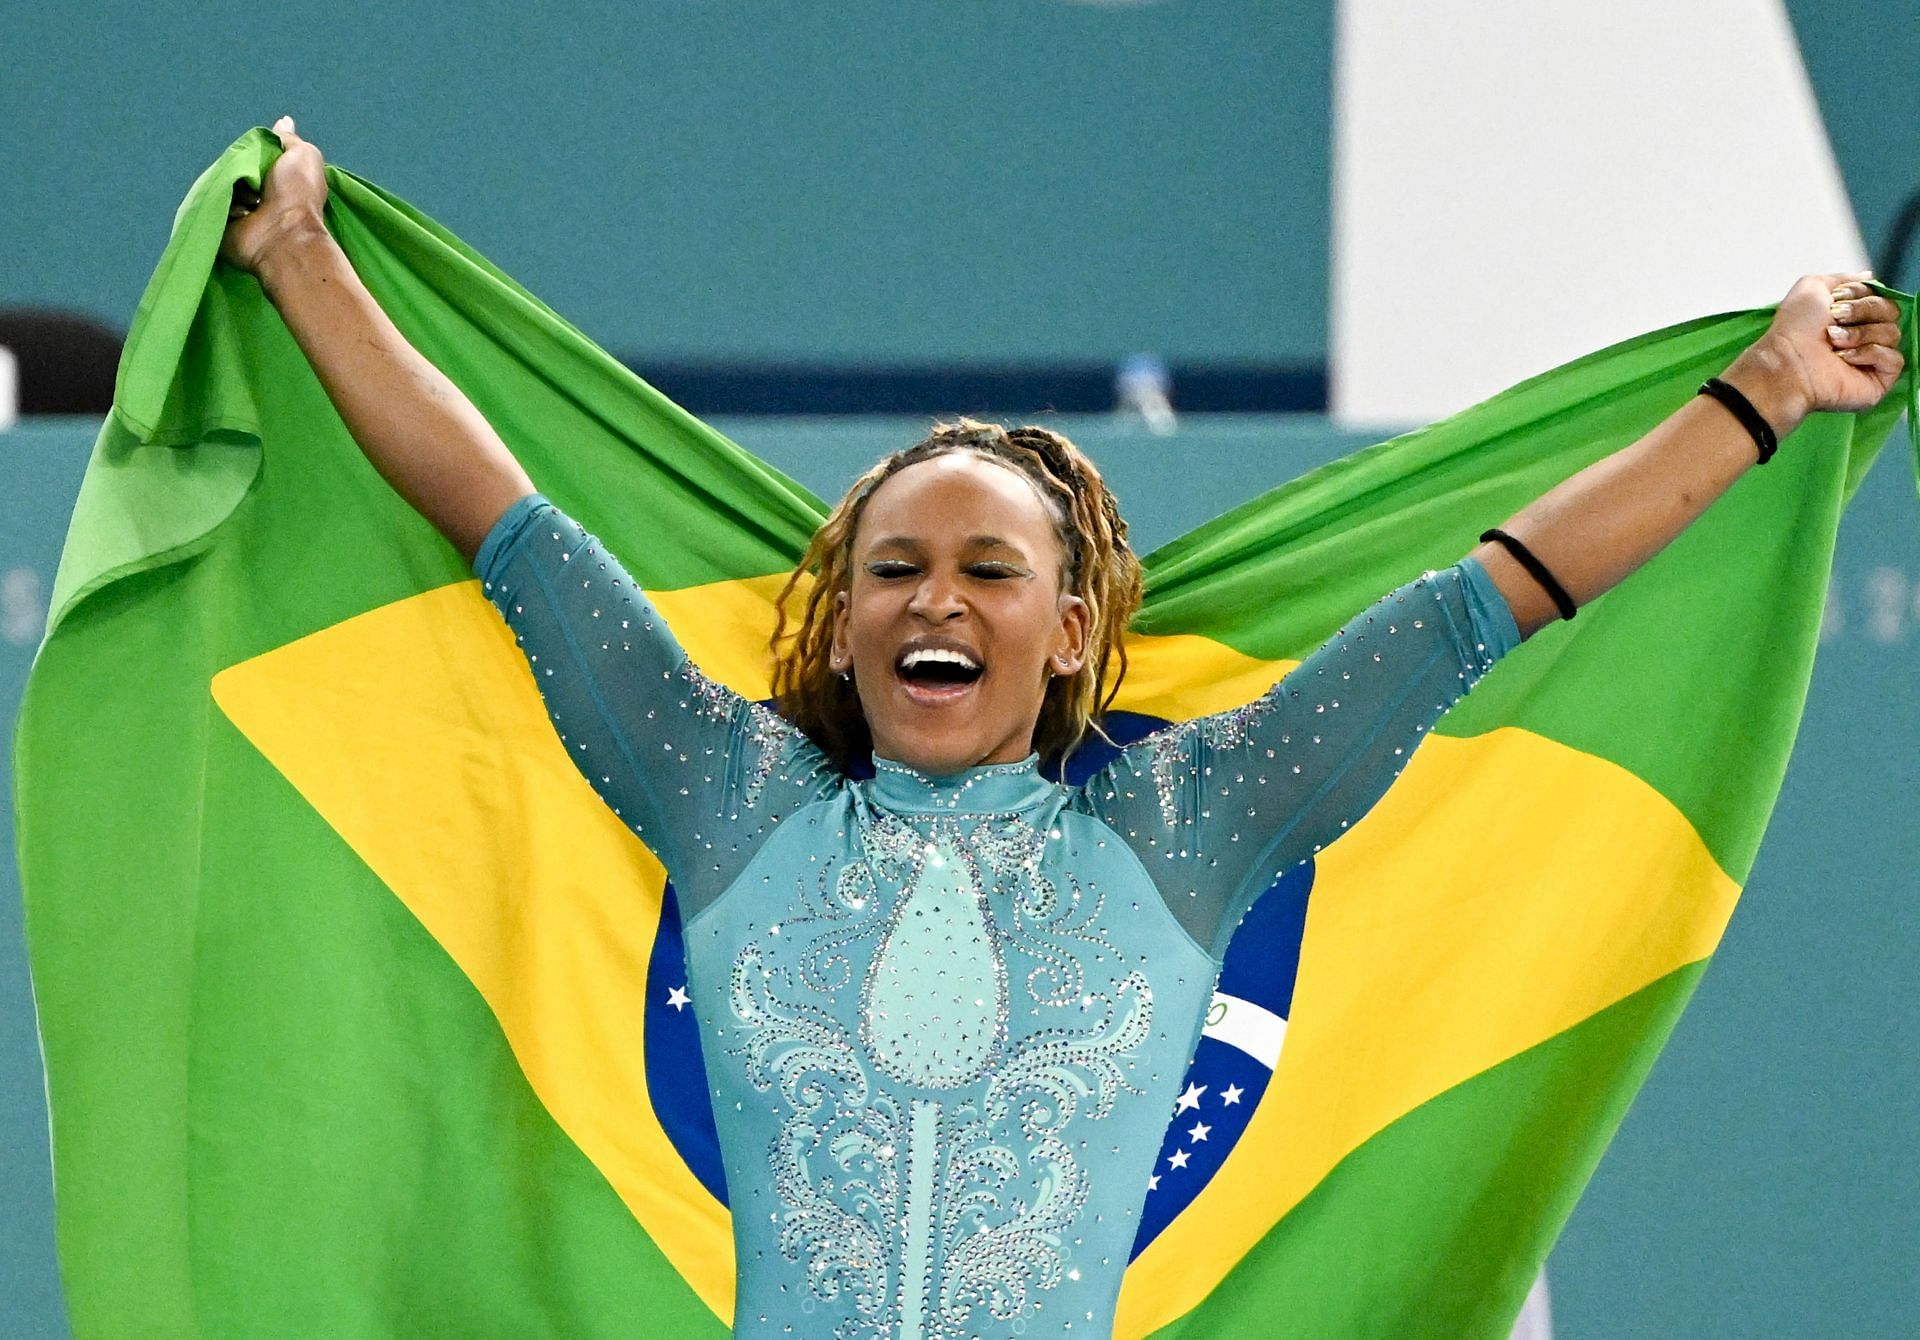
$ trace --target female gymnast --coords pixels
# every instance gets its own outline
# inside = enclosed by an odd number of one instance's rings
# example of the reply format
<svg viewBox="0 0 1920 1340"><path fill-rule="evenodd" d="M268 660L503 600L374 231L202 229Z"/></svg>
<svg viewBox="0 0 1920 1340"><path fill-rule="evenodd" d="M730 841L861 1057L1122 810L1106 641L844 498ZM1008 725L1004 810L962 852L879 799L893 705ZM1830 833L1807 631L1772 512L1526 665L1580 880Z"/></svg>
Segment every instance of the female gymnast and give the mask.
<svg viewBox="0 0 1920 1340"><path fill-rule="evenodd" d="M570 756L604 800L671 871L685 923L687 962L737 1240L737 1334L844 1337L1106 1335L1160 1142L1231 932L1259 893L1367 813L1438 718L1521 638L1611 588L1665 545L1811 411L1858 411L1879 402L1901 371L1896 308L1855 275L1812 275L1794 284L1769 328L1716 382L1641 439L1553 488L1453 566L1386 594L1253 705L1152 734L1079 788L1040 773L1094 727L1125 667L1121 641L1142 589L1124 522L1092 463L1056 433L959 422L884 460L860 477L815 536L790 589L806 591L797 630L776 636L776 710L743 700L700 673L611 553L543 498L473 405L398 334L323 227L323 158L285 118L275 126L285 148L258 193L238 188L221 255L263 284L354 437L381 474L470 560L517 638ZM1487 298L1509 307L1516 339L1551 308L1502 291L1491 274ZM847 765L871 752L874 776L855 781Z"/></svg>

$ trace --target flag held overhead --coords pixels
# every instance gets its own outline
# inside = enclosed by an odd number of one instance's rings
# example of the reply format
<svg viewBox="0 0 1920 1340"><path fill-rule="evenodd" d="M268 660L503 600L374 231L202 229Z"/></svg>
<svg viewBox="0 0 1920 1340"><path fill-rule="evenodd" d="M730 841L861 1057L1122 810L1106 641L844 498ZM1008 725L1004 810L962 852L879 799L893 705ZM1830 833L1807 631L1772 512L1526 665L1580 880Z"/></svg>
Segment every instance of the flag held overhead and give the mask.
<svg viewBox="0 0 1920 1340"><path fill-rule="evenodd" d="M60 1250L76 1332L386 1335L427 1324L450 1333L625 1335L637 1317L684 1335L722 1335L733 1316L732 1230L690 1017L679 915L660 861L601 805L566 756L511 640L457 554L373 475L253 279L214 262L234 181L259 183L278 146L262 131L241 138L191 189L130 333L116 399L83 486L17 738L20 859L56 1140ZM1804 702L1837 520L1902 405L1815 418L1630 582L1513 653L1439 728L1375 812L1262 899L1228 952L1215 1008L1157 1160L1118 1311L1118 1335L1264 1335L1277 1315L1299 1336L1500 1335L1719 939L1763 832ZM1766 325L1766 313L1732 313L1653 333L1547 373L1462 414L1291 481L1155 553L1115 722L1121 737L1251 700L1380 593L1464 554L1482 528L1659 422ZM332 167L328 224L395 324L469 395L543 490L608 543L711 677L763 698L774 593L824 511L816 499L669 403L452 235L372 184Z"/></svg>

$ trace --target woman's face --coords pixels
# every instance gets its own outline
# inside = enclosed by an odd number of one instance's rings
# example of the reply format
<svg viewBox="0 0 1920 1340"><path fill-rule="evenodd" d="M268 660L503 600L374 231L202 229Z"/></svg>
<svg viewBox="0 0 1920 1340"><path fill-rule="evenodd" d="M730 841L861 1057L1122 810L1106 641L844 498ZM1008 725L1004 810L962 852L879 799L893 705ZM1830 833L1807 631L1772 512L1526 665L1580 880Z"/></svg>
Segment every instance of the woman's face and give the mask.
<svg viewBox="0 0 1920 1340"><path fill-rule="evenodd" d="M1083 601L1061 590L1064 557L1052 518L1034 485L1018 471L971 452L953 452L914 464L887 479L869 498L853 541L850 589L836 597L831 663L834 671L851 670L877 755L934 775L1026 758L1049 680L1078 671L1086 652L1087 610Z"/></svg>

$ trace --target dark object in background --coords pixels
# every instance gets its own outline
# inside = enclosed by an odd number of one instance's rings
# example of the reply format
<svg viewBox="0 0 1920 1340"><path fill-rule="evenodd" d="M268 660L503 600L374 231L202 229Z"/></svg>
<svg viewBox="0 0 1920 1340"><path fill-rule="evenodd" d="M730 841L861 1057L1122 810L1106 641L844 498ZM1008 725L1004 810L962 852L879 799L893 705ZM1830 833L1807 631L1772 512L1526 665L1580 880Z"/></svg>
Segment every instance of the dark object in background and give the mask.
<svg viewBox="0 0 1920 1340"><path fill-rule="evenodd" d="M0 345L12 351L18 364L18 411L20 415L105 415L112 407L116 372L124 339L121 333L87 316L49 309L27 308L0 308Z"/></svg>
<svg viewBox="0 0 1920 1340"><path fill-rule="evenodd" d="M698 415L988 414L1095 413L1114 409L1115 382L1112 364L1018 364L1002 366L899 366L697 362L627 359L627 364L688 411ZM51 309L0 307L0 341L18 360L19 415L104 415L110 410L124 335L87 316ZM1167 376L1179 386L1181 408L1194 412L1325 413L1328 381L1323 365L1220 364L1177 366Z"/></svg>
<svg viewBox="0 0 1920 1340"><path fill-rule="evenodd" d="M744 415L856 415L861 414L1015 416L1054 413L1105 413L1115 408L1115 371L1113 363L901 366L706 362L627 357L621 361L677 404L697 416ZM1174 364L1167 376L1183 413L1326 413L1327 373L1322 365Z"/></svg>

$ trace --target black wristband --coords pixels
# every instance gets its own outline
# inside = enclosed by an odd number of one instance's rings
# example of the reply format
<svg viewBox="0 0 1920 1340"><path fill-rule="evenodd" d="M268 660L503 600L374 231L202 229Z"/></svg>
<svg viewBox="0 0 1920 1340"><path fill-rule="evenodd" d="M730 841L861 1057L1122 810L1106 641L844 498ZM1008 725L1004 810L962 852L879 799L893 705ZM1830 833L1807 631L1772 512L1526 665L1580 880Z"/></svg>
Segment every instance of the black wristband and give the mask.
<svg viewBox="0 0 1920 1340"><path fill-rule="evenodd" d="M1778 435L1746 396L1736 388L1718 378L1710 378L1700 388L1698 394L1708 395L1721 403L1735 416L1751 435L1758 449L1758 464L1765 465L1778 449Z"/></svg>
<svg viewBox="0 0 1920 1340"><path fill-rule="evenodd" d="M1571 620L1576 616L1577 607L1566 590L1545 566L1519 540L1497 527L1482 533L1479 538L1481 542L1495 541L1501 544L1535 580L1549 596L1563 619Z"/></svg>

